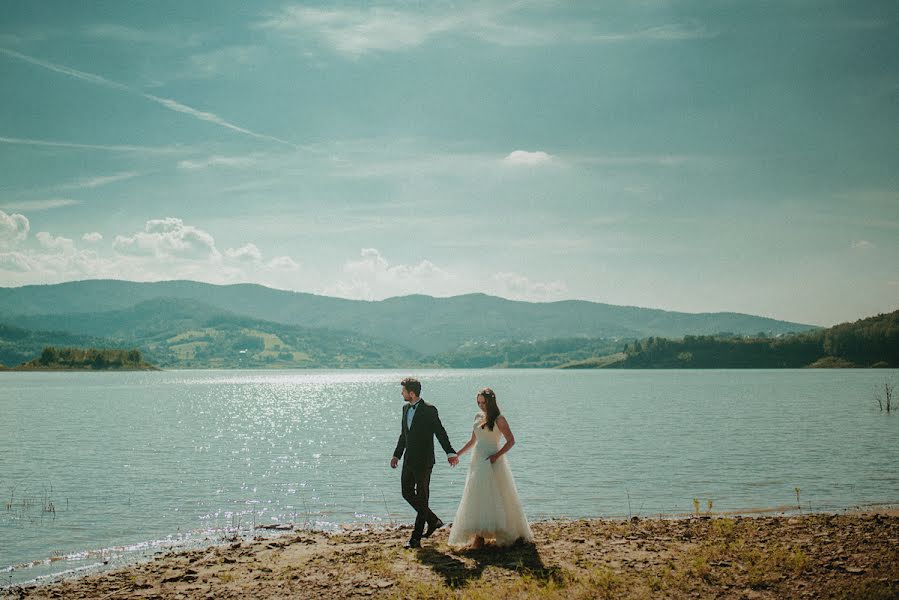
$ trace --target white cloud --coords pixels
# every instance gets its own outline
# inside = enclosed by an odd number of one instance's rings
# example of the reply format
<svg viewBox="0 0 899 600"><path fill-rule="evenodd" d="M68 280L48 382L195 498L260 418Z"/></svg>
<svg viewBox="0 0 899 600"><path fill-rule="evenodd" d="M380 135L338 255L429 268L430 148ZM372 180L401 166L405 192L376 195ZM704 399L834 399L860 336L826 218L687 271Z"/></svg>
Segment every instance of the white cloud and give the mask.
<svg viewBox="0 0 899 600"><path fill-rule="evenodd" d="M360 259L347 261L342 270L347 277L324 289L323 293L349 298L371 300L381 299L393 296L412 294L442 295L448 292L453 278L450 274L427 260L421 260L418 264L408 265L403 264L391 265L375 248L363 248L360 253Z"/></svg>
<svg viewBox="0 0 899 600"><path fill-rule="evenodd" d="M286 256L279 256L272 259L267 265L268 268L275 271L297 271L300 269L300 265L295 260L290 257L285 255Z"/></svg>
<svg viewBox="0 0 899 600"><path fill-rule="evenodd" d="M859 240L851 242L851 248L857 250L869 250L875 247L873 243L869 241L865 240Z"/></svg>
<svg viewBox="0 0 899 600"><path fill-rule="evenodd" d="M113 262L100 258L95 251L78 251L70 239L53 236L46 232L40 232L37 236L43 246L40 251L31 250L27 251L0 253L0 270L3 274L4 284L17 285L40 283L52 283L97 277L118 278L122 277L119 270L113 267Z"/></svg>
<svg viewBox="0 0 899 600"><path fill-rule="evenodd" d="M515 150L504 158L504 163L508 165L517 166L537 166L550 163L553 159L553 156L543 151L536 151L532 152L523 150Z"/></svg>
<svg viewBox="0 0 899 600"><path fill-rule="evenodd" d="M14 247L18 242L24 240L28 230L28 220L20 215L0 214L0 231L5 232L7 244L0 244L0 285L48 284L74 280L102 278L148 281L188 279L218 284L253 282L282 289L300 289L308 282L303 279L300 262L287 255L281 255L265 261L261 250L252 242L220 253L211 234L178 218L171 217L147 221L143 230L130 235L116 235L111 249L98 246L94 249L78 249L74 240L45 231L38 232L35 237L37 243L30 246ZM97 243L105 238L98 232L84 233L81 239L89 243Z"/></svg>
<svg viewBox="0 0 899 600"><path fill-rule="evenodd" d="M406 280L421 277L430 277L444 272L428 260L422 260L416 265L400 265L390 266L377 249L371 248L365 248L360 251L361 260L347 262L344 267L344 271L351 274L360 275L368 277L372 276L384 278L394 281Z"/></svg>
<svg viewBox="0 0 899 600"><path fill-rule="evenodd" d="M24 215L15 213L8 214L0 210L0 247L6 247L14 245L26 239L30 228L29 220Z"/></svg>
<svg viewBox="0 0 899 600"><path fill-rule="evenodd" d="M225 255L229 258L242 262L254 262L259 263L262 259L262 255L260 249L254 244L248 243L238 248L229 248L225 250Z"/></svg>
<svg viewBox="0 0 899 600"><path fill-rule="evenodd" d="M35 236L38 241L43 248L53 253L73 254L76 250L73 240L68 238L54 236L45 231L40 231Z"/></svg>
<svg viewBox="0 0 899 600"><path fill-rule="evenodd" d="M31 271L31 264L26 255L20 252L0 252L0 271L27 273L27 272Z"/></svg>
<svg viewBox="0 0 899 600"><path fill-rule="evenodd" d="M117 235L112 247L121 254L137 256L154 256L162 258L207 259L217 258L221 256L215 245L214 238L208 233L191 225L185 225L181 219L170 217L169 218L147 221L143 232L138 232L131 236Z"/></svg>
<svg viewBox="0 0 899 600"><path fill-rule="evenodd" d="M257 164L258 160L255 156L239 156L231 157L227 156L213 155L201 160L183 160L178 163L178 168L185 170L195 170L204 169L217 166L232 167L248 167Z"/></svg>
<svg viewBox="0 0 899 600"><path fill-rule="evenodd" d="M493 279L497 286L498 295L512 299L531 301L559 300L568 292L567 284L561 281L544 282L534 281L523 275L512 272L501 272L494 274Z"/></svg>
<svg viewBox="0 0 899 600"><path fill-rule="evenodd" d="M80 204L80 202L75 200L63 198L51 198L53 199L23 201L4 204L1 208L12 210L35 211L40 211Z"/></svg>

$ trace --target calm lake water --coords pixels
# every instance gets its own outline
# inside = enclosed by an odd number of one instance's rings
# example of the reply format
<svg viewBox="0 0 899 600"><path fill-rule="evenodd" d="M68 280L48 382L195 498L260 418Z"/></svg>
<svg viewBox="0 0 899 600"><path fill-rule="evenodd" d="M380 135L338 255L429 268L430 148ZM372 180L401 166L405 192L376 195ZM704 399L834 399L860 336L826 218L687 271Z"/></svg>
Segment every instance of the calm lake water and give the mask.
<svg viewBox="0 0 899 600"><path fill-rule="evenodd" d="M149 373L0 373L0 586L109 562L113 565L173 546L201 543L261 525L289 523L332 529L344 523L412 523L414 514L400 496L399 473L388 465L400 428L400 379L411 373L393 371L168 371ZM439 370L414 373L423 381L423 398L437 405L452 442L460 448L470 435L477 388L492 386L519 442L508 456L529 518L676 514L693 512L693 498L720 511L797 505L797 486L803 510L824 511L899 500L899 415L880 413L872 394L885 381L899 382L898 370L655 371ZM439 462L432 477L431 508L450 522L463 487L469 456L455 470Z"/></svg>

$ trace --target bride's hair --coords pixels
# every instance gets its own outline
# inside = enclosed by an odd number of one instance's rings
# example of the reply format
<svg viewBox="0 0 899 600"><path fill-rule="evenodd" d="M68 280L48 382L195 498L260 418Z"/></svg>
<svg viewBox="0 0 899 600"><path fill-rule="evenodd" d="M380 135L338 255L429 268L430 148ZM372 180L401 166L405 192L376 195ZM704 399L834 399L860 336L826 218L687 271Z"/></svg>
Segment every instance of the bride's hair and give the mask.
<svg viewBox="0 0 899 600"><path fill-rule="evenodd" d="M486 426L488 430L493 431L496 420L500 415L500 411L498 407L494 391L490 388L483 388L478 393L479 396L484 396L486 403L486 420L481 426L482 430Z"/></svg>

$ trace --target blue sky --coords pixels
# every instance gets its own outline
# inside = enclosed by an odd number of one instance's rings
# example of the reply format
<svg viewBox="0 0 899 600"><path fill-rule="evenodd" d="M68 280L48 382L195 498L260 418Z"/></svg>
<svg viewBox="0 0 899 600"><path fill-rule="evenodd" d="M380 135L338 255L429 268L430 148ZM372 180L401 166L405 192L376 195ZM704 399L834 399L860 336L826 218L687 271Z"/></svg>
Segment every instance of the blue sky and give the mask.
<svg viewBox="0 0 899 600"><path fill-rule="evenodd" d="M899 309L899 17L894 2L778 1L531 2L286 3L282 2L6 2L0 14L0 286L100 278L143 280L187 278L217 283L256 282L279 288L370 300L417 292L440 297L477 291L536 302L571 298L684 311L736 311L825 325Z"/></svg>

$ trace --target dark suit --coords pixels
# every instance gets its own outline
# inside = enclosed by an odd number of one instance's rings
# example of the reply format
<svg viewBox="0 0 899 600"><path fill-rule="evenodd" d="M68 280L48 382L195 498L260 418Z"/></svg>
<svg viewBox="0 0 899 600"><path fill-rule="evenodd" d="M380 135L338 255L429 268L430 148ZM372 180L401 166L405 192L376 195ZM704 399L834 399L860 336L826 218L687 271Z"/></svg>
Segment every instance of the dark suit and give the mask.
<svg viewBox="0 0 899 600"><path fill-rule="evenodd" d="M410 428L407 424L407 414L411 407L408 403L403 407L402 416L401 431L394 454L397 459L403 458L401 481L403 496L416 511L417 515L412 538L416 540L421 539L425 523L435 524L439 518L428 508L430 475L435 462L434 446L433 441L435 436L447 454L455 454L438 414L437 408L419 399Z"/></svg>

